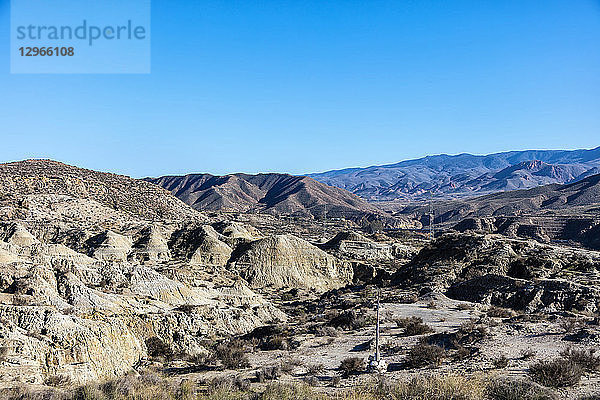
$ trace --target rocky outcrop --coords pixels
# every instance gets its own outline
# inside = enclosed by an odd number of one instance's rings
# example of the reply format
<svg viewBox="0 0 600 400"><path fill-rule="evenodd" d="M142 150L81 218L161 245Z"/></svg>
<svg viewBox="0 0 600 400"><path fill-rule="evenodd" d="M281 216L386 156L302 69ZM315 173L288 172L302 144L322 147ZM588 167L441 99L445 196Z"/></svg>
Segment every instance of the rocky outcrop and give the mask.
<svg viewBox="0 0 600 400"><path fill-rule="evenodd" d="M386 261L390 261L394 259L393 248L391 244L386 244L378 243L358 233L351 231L337 233L337 235L322 246L323 249L335 252L336 254L346 258L361 260Z"/></svg>
<svg viewBox="0 0 600 400"><path fill-rule="evenodd" d="M134 243L132 251L129 255L129 257L140 262L151 262L168 261L171 257L170 252L166 238L158 227L153 224L144 230L139 234L139 238Z"/></svg>
<svg viewBox="0 0 600 400"><path fill-rule="evenodd" d="M340 261L304 240L290 235L277 235L255 241L246 246L234 254L228 268L237 272L254 287L293 288L306 288L322 291L343 286L352 280L352 271L350 265Z"/></svg>
<svg viewBox="0 0 600 400"><path fill-rule="evenodd" d="M8 243L20 246L29 246L34 244L39 243L39 240L28 231L22 224L18 223L13 223L7 227L6 231L3 236L4 236L4 241Z"/></svg>
<svg viewBox="0 0 600 400"><path fill-rule="evenodd" d="M486 275L458 283L450 287L446 293L450 298L508 308L528 312L554 312L565 311L595 313L600 309L600 291L596 288L571 282L566 280L554 279L531 281L496 275Z"/></svg>
<svg viewBox="0 0 600 400"><path fill-rule="evenodd" d="M459 234L447 234L428 245L408 264L396 272L392 278L393 283L400 286L414 288L422 293L430 292L445 293L451 298L474 301L526 310L569 310L588 311L596 309L600 293L591 284L600 271L600 252L542 244L532 240L509 239L499 235Z"/></svg>
<svg viewBox="0 0 600 400"><path fill-rule="evenodd" d="M203 341L208 337L247 333L271 320L285 321L287 316L240 280L229 279L224 275L218 283L202 280L206 274L198 272L196 278L181 282L154 269L165 260L169 250L160 231L144 228L131 236L141 238L134 243L125 235L106 230L87 241L89 256L75 251L61 244L27 241L20 244L0 242L0 346L5 354L0 360L0 384L22 382L41 384L55 377L61 377L76 383L107 379L126 373L142 360L149 357L148 340L159 340L174 354L191 356L204 352ZM213 235L218 233L210 228L202 231ZM137 263L139 255L143 255L144 264Z"/></svg>
<svg viewBox="0 0 600 400"><path fill-rule="evenodd" d="M89 255L100 260L113 261L125 261L132 248L132 242L131 238L121 235L111 231L107 231L89 239L87 242L89 249Z"/></svg>

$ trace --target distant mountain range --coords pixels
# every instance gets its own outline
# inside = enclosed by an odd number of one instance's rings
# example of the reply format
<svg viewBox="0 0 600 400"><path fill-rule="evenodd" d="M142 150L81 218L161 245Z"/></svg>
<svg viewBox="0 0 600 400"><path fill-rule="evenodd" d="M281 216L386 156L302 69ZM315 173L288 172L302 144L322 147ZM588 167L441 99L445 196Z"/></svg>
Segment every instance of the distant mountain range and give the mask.
<svg viewBox="0 0 600 400"><path fill-rule="evenodd" d="M508 191L462 200L440 200L429 203L417 202L406 205L397 211L396 216L417 220L429 227L433 213L436 226L443 229L452 228L460 231L471 230L531 238L545 241L558 240L577 242L592 248L600 249L600 173L566 185L553 184L525 190Z"/></svg>
<svg viewBox="0 0 600 400"><path fill-rule="evenodd" d="M207 174L193 174L181 176L167 176L156 178L146 178L147 181L154 183L168 190L184 202L197 210L205 210L239 212L255 212L316 218L343 218L356 221L365 220L386 220L388 224L402 223L394 220L386 213L357 196L339 188L326 185L308 177L283 174L270 173L257 175L237 174L218 176Z"/></svg>
<svg viewBox="0 0 600 400"><path fill-rule="evenodd" d="M583 217L588 216L600 217L600 174L587 177L574 183L564 185L554 184L523 190L507 191L473 198L457 200L442 200L429 203L417 203L409 204L399 210L397 214L406 215L421 220L425 226L429 224L430 209L434 210L436 223L445 224L462 220L466 218L485 217L527 216L534 215Z"/></svg>
<svg viewBox="0 0 600 400"><path fill-rule="evenodd" d="M404 200L427 200L433 198L457 198L481 195L495 192L530 188L554 183L563 184L577 181L591 175L600 173L600 147L589 150L537 150L504 152L481 156L468 154L430 156L419 159L403 161L396 164L338 170L307 175L323 183L345 189L369 201Z"/></svg>

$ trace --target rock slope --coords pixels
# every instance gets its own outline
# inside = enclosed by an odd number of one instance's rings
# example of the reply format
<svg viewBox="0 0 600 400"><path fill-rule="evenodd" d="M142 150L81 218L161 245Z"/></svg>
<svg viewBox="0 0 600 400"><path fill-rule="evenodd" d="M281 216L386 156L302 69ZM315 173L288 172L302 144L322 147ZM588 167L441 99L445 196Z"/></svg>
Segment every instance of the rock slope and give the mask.
<svg viewBox="0 0 600 400"><path fill-rule="evenodd" d="M383 220L390 224L402 225L408 223L399 218L396 222L386 213L345 190L325 185L307 177L282 174L261 174L257 175L235 174L223 176L215 176L207 174L194 174L182 176L167 176L146 179L170 191L181 200L198 210L214 210L256 213L260 212L278 215L287 215L316 218L342 218L355 221L368 220Z"/></svg>
<svg viewBox="0 0 600 400"><path fill-rule="evenodd" d="M313 289L317 291L322 291L343 286L352 281L352 270L349 264L342 262L306 241L291 235L278 235L258 240L250 243L233 256L229 266L255 287L269 287L278 288L287 287Z"/></svg>
<svg viewBox="0 0 600 400"><path fill-rule="evenodd" d="M125 373L155 357L156 349L179 359L195 358L207 352L206 341L249 332L272 321L285 321L288 316L255 290L273 286L285 288L311 287L321 291L342 286L351 281L353 272L343 263L308 243L296 237L266 238L256 229L238 222L222 221L207 223L207 218L154 184L122 176L89 171L50 161L37 160L0 165L0 387L21 382L36 384L64 380L76 383L109 379Z"/></svg>
<svg viewBox="0 0 600 400"><path fill-rule="evenodd" d="M122 212L134 217L147 220L158 219L169 219L198 218L198 214L168 192L144 181L120 175L100 172L79 168L50 160L28 160L0 165L0 204L9 204L11 200L34 194L53 195L64 195L80 199L92 199L106 207Z"/></svg>
<svg viewBox="0 0 600 400"><path fill-rule="evenodd" d="M442 236L423 249L410 263L399 269L392 279L393 283L402 287L413 288L423 293L433 292L445 294L451 298L516 309L528 312L542 311L546 312L571 311L595 313L600 309L600 252L541 244L533 240L510 239L499 235L484 235L455 233Z"/></svg>

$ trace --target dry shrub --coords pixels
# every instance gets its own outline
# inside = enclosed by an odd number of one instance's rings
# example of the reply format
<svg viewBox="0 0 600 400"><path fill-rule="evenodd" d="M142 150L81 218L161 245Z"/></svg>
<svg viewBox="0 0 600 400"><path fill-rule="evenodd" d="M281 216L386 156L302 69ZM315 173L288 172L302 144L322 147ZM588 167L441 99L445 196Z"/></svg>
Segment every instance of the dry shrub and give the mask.
<svg viewBox="0 0 600 400"><path fill-rule="evenodd" d="M424 343L419 343L412 347L407 357L406 362L407 365L412 368L418 368L432 365L439 366L446 355L446 351L442 348L436 345L431 345Z"/></svg>
<svg viewBox="0 0 600 400"><path fill-rule="evenodd" d="M492 400L554 400L558 399L557 395L552 391L530 381L523 379L500 378L491 381L486 387L486 397Z"/></svg>
<svg viewBox="0 0 600 400"><path fill-rule="evenodd" d="M296 400L300 399L307 400L327 400L327 395L314 392L310 386L303 384L280 384L276 383L268 386L263 394L259 398L262 400Z"/></svg>
<svg viewBox="0 0 600 400"><path fill-rule="evenodd" d="M341 382L341 377L337 375L335 375L331 377L330 384L328 384L332 387L337 387Z"/></svg>
<svg viewBox="0 0 600 400"><path fill-rule="evenodd" d="M350 357L343 360L340 365L339 368L342 373L345 377L356 374L359 374L365 371L366 367L364 358L358 357Z"/></svg>
<svg viewBox="0 0 600 400"><path fill-rule="evenodd" d="M399 318L395 320L398 327L403 328L405 335L410 336L421 335L433 332L433 329L429 326L423 323L423 319L420 317L413 316L408 318Z"/></svg>
<svg viewBox="0 0 600 400"><path fill-rule="evenodd" d="M572 333L580 326L579 321L575 318L564 318L560 320L559 320L558 324L564 332L565 333Z"/></svg>
<svg viewBox="0 0 600 400"><path fill-rule="evenodd" d="M329 321L328 325L336 328L340 328L346 330L354 330L362 328L369 325L372 325L374 322L373 318L370 318L353 310L347 310L333 316Z"/></svg>
<svg viewBox="0 0 600 400"><path fill-rule="evenodd" d="M317 328L316 327L315 334L316 336L323 337L338 337L339 335L339 331L335 328L331 326L321 326Z"/></svg>
<svg viewBox="0 0 600 400"><path fill-rule="evenodd" d="M48 386L57 387L61 387L69 385L71 382L70 377L66 375L57 374L55 375L51 375L46 378L44 383Z"/></svg>
<svg viewBox="0 0 600 400"><path fill-rule="evenodd" d="M307 385L314 387L319 386L320 382L318 378L316 376L312 375L308 375L304 377L303 380Z"/></svg>
<svg viewBox="0 0 600 400"><path fill-rule="evenodd" d="M295 358L288 358L284 360L283 360L281 364L281 368L282 372L289 374L291 374L296 367L303 366L304 364L302 360Z"/></svg>
<svg viewBox="0 0 600 400"><path fill-rule="evenodd" d="M460 303L456 305L457 310L463 311L474 310L474 308L475 308L473 304L465 303Z"/></svg>
<svg viewBox="0 0 600 400"><path fill-rule="evenodd" d="M529 360L534 358L536 356L537 352L534 350L530 348L523 350L520 353L521 359L525 360Z"/></svg>
<svg viewBox="0 0 600 400"><path fill-rule="evenodd" d="M171 360L174 355L171 347L158 337L154 336L149 338L145 341L149 357L156 359Z"/></svg>
<svg viewBox="0 0 600 400"><path fill-rule="evenodd" d="M584 372L584 368L573 361L562 358L558 358L556 359L547 361L545 360L539 361L529 366L529 375L535 382L548 387L568 387L576 385L580 380Z"/></svg>
<svg viewBox="0 0 600 400"><path fill-rule="evenodd" d="M213 397L219 398L225 394L232 394L238 392L242 392L246 391L250 389L250 382L248 379L244 379L238 375L230 376L218 377L211 380L208 386L208 393Z"/></svg>
<svg viewBox="0 0 600 400"><path fill-rule="evenodd" d="M509 359L504 355L502 355L494 360L493 363L494 367L497 369L501 369L506 368L509 364Z"/></svg>
<svg viewBox="0 0 600 400"><path fill-rule="evenodd" d="M266 381L270 381L278 379L281 375L282 370L280 366L270 366L268 367L264 367L257 371L256 372L256 378L258 382L262 383Z"/></svg>
<svg viewBox="0 0 600 400"><path fill-rule="evenodd" d="M487 316L495 318L510 318L515 316L516 314L513 310L505 308L494 306L490 306L487 311Z"/></svg>
<svg viewBox="0 0 600 400"><path fill-rule="evenodd" d="M484 383L472 377L452 376L445 377L419 377L407 382L399 382L395 384L388 385L383 392L378 393L378 398L388 398L402 400L418 400L422 399L433 400L483 400Z"/></svg>
<svg viewBox="0 0 600 400"><path fill-rule="evenodd" d="M232 369L246 368L250 366L246 350L244 341L238 339L225 342L220 344L216 347L215 352L216 357L220 360L225 368Z"/></svg>
<svg viewBox="0 0 600 400"><path fill-rule="evenodd" d="M565 359L573 362L579 365L588 371L598 371L600 368L600 356L596 356L596 349L579 349L567 348L560 353L560 356Z"/></svg>
<svg viewBox="0 0 600 400"><path fill-rule="evenodd" d="M10 348L6 346L1 346L0 349L0 361L5 361L6 357L10 354Z"/></svg>
<svg viewBox="0 0 600 400"><path fill-rule="evenodd" d="M313 364L308 366L307 369L307 374L310 375L316 375L324 373L325 367L323 364L319 363L316 364Z"/></svg>

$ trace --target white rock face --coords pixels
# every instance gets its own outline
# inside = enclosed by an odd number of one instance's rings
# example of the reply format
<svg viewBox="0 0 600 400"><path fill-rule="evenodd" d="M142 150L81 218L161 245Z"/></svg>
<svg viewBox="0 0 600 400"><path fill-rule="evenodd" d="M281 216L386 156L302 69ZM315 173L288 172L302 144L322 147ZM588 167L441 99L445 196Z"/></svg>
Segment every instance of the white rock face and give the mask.
<svg viewBox="0 0 600 400"><path fill-rule="evenodd" d="M91 239L90 240L91 253L92 257L102 260L109 261L125 261L132 247L132 240L125 236L116 233L109 230Z"/></svg>
<svg viewBox="0 0 600 400"><path fill-rule="evenodd" d="M237 257L230 263L230 268L237 272L254 287L295 288L307 288L322 291L343 286L351 282L352 276L352 271L349 265L328 254L304 240L291 235L276 235L253 242Z"/></svg>
<svg viewBox="0 0 600 400"><path fill-rule="evenodd" d="M132 252L128 255L132 258L141 262L156 261L168 261L171 257L167 241L165 237L158 227L153 225L143 231L141 236L133 246Z"/></svg>
<svg viewBox="0 0 600 400"><path fill-rule="evenodd" d="M36 238L19 223L15 223L10 230L5 240L8 243L24 247L39 243L39 240Z"/></svg>
<svg viewBox="0 0 600 400"><path fill-rule="evenodd" d="M204 351L202 341L208 337L246 333L272 320L286 320L287 316L240 280L218 286L199 277L193 280L198 285L191 285L166 276L156 270L162 261L147 256L144 264L127 262L128 256L133 251L131 241L124 235L108 231L93 240L92 258L59 244L48 244L31 241L27 247L0 241L0 346L7 355L0 358L0 386L22 382L41 384L52 376L64 376L76 383L113 378L129 371L141 360L148 358L147 340L158 338L178 354L194 355ZM165 242L151 236L144 251L156 254L166 253L160 248ZM185 267L190 275L196 272Z"/></svg>

